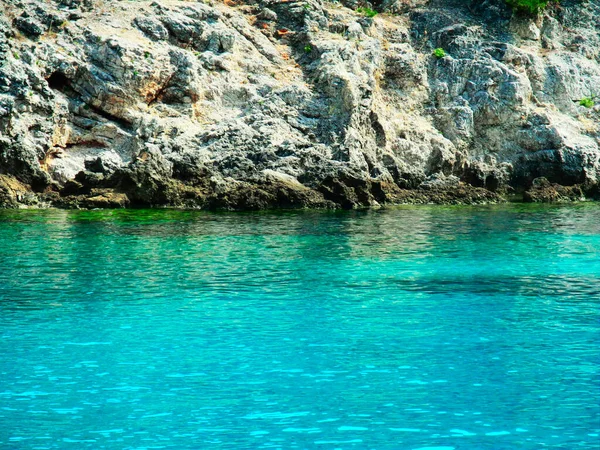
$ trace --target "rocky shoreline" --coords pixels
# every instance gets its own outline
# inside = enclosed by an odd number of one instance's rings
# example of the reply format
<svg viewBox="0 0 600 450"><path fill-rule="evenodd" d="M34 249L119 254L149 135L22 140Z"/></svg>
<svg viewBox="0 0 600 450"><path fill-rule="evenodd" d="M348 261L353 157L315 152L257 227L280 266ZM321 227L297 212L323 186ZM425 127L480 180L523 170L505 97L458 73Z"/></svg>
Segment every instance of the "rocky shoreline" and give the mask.
<svg viewBox="0 0 600 450"><path fill-rule="evenodd" d="M373 2L306 0L143 1L95 0L7 0L0 4L0 207L116 208L129 207L163 207L242 210L285 208L360 208L409 203L462 204L498 203L516 195L528 202L598 200L600 175L600 32L600 4L591 0L566 0L552 4L540 15L525 15L512 10L505 0L382 0Z"/></svg>
<svg viewBox="0 0 600 450"><path fill-rule="evenodd" d="M471 186L454 179L455 184L439 183L412 189L401 189L397 185L374 180L329 178L314 189L308 188L295 181L275 179L257 184L239 183L233 188L219 190L214 186L187 185L170 179L165 180L146 178L138 184L132 183L131 175L96 182L95 187L90 187L90 183L83 171L59 192L50 190L36 194L27 186L12 178L0 174L0 208L114 209L166 207L171 208L239 211L279 209L350 209L373 208L406 204L471 205L496 204L514 200L516 196ZM562 186L542 178L535 180L531 188L522 194L521 202L549 203L600 200L600 191L597 185Z"/></svg>

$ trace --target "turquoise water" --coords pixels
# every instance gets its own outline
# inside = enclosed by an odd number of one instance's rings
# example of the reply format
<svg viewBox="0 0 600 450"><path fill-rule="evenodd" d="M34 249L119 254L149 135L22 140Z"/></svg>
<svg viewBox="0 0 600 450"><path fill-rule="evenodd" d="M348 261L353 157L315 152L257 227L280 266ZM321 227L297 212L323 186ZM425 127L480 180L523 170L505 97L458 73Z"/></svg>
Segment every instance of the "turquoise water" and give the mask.
<svg viewBox="0 0 600 450"><path fill-rule="evenodd" d="M509 206L471 208L413 207L367 212L315 212L238 214L166 211L0 211L0 449L439 449L600 449L600 204L586 204L567 207Z"/></svg>

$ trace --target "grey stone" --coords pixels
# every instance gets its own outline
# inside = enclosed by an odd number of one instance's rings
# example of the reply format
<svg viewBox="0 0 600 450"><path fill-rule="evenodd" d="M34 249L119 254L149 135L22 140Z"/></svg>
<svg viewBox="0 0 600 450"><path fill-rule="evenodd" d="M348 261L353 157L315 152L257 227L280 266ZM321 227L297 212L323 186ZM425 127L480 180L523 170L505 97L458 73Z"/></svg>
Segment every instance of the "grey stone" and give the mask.
<svg viewBox="0 0 600 450"><path fill-rule="evenodd" d="M0 171L35 191L67 189L58 205L167 205L234 209L248 207L358 207L405 201L438 202L498 201L498 193L527 190L535 178L546 177L550 183L595 185L600 177L600 107L586 108L578 104L582 98L597 96L600 83L600 5L595 2L568 2L533 19L513 14L503 0L487 0L471 7L461 0L401 0L381 2L380 15L368 19L355 12L357 1L262 2L232 6L219 2L156 2L7 0L0 5ZM440 46L448 56L438 59L431 54ZM18 18L10 24L4 17Z"/></svg>
<svg viewBox="0 0 600 450"><path fill-rule="evenodd" d="M108 175L112 174L123 165L122 157L113 150L109 151L103 152L96 156L90 156L85 159L84 163L87 170L97 173Z"/></svg>

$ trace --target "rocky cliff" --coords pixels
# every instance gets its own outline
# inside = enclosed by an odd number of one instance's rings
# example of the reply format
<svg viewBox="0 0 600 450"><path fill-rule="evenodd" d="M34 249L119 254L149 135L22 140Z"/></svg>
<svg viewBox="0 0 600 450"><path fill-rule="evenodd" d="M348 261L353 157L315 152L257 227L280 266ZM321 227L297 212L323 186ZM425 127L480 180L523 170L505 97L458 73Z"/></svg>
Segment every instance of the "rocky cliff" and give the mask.
<svg viewBox="0 0 600 450"><path fill-rule="evenodd" d="M0 205L103 207L162 205L205 208L354 207L407 202L485 203L525 191L525 199L544 200L546 190L557 194L553 200L595 195L600 177L600 101L593 102L600 93L600 3L596 0L562 0L535 17L514 12L503 0L387 0L326 2L321 0L128 1L106 0L0 0Z"/></svg>

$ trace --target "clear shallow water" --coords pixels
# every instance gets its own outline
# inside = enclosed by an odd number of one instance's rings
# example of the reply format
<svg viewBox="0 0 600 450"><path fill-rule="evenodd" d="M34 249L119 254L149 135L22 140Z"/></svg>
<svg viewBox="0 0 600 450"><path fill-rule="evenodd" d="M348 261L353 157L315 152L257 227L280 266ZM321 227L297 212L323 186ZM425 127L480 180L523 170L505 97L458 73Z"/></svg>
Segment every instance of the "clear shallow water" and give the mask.
<svg viewBox="0 0 600 450"><path fill-rule="evenodd" d="M498 449L599 449L600 441L600 205L564 207L512 206L474 208L411 207L383 211L235 214L165 211L1 211L0 219L0 449L134 449L151 448L202 449Z"/></svg>

